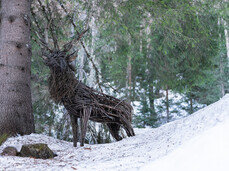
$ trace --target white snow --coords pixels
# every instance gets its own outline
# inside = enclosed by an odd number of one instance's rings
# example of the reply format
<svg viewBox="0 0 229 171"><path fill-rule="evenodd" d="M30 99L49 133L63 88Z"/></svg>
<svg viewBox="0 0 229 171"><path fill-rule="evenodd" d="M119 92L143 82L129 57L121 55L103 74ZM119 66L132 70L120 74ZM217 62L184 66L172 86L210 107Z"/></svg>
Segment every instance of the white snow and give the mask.
<svg viewBox="0 0 229 171"><path fill-rule="evenodd" d="M80 147L74 148L71 143L59 140L43 135L35 134L24 136L20 136L8 139L0 148L0 154L5 146L14 146L20 151L22 144L37 143L46 143L58 156L53 159L42 160L42 159L25 158L8 156L0 156L0 170L14 171L21 170L27 170L31 171L41 170L54 171L58 170L101 171L136 170L173 171L229 171L229 136L228 132L229 128L229 95L227 95L219 101L196 112L190 116L167 124L158 128L154 129L149 128L145 129L135 129L136 135L135 137L126 138L121 141L108 144L92 145L85 145L85 147Z"/></svg>
<svg viewBox="0 0 229 171"><path fill-rule="evenodd" d="M229 171L229 136L228 132L229 128L229 118L225 121L197 136L186 143L185 143L170 153L166 156L151 163L141 168L141 171L149 171L153 170L158 171L166 171L170 170L179 171Z"/></svg>

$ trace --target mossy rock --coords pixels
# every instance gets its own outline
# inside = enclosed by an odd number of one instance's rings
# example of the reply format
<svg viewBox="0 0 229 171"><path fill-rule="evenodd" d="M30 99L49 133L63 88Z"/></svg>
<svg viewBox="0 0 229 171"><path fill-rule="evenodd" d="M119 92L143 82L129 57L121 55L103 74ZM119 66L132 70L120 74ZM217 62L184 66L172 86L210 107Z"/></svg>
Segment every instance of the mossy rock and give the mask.
<svg viewBox="0 0 229 171"><path fill-rule="evenodd" d="M20 152L20 156L23 157L30 157L44 159L54 158L56 156L53 152L47 145L47 144L40 143L38 144L33 144L23 145Z"/></svg>
<svg viewBox="0 0 229 171"><path fill-rule="evenodd" d="M4 134L0 136L0 146L11 136L8 134L4 133Z"/></svg>

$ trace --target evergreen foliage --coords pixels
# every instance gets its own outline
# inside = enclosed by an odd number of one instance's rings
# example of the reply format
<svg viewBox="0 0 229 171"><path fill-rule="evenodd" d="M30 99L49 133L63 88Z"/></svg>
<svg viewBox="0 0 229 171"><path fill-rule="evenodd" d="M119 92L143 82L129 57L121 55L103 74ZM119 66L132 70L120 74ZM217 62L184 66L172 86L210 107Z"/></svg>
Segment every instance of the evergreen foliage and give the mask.
<svg viewBox="0 0 229 171"><path fill-rule="evenodd" d="M228 60L224 30L229 28L223 22L229 23L228 5L224 0L214 1L163 0L159 1L145 0L130 1L102 0L85 1L57 0L52 1L48 0L45 5L45 9L50 5L54 18L53 22L55 26L53 31L63 42L70 39L72 24L68 18L74 17L75 23L80 30L84 30L94 16L96 34L92 34L92 28L85 38L86 48L93 52L100 73L99 80L105 92L123 99L128 99L132 102L138 102L133 120L135 127L157 127L166 122L191 114L200 108L216 101L229 91L228 76ZM36 42L33 42L32 76L33 80L33 106L36 123L36 130L66 140L71 140L69 119L62 109L49 100L47 88L47 78L48 72L41 59L41 52ZM89 143L104 143L111 141L109 133L102 131L103 125L98 126L91 124L87 138ZM37 38L36 31L44 31L48 23L42 13L35 13L38 25L34 20L32 37ZM90 72L93 68L89 59L85 58L83 65L84 76L83 81L87 84L90 80ZM60 9L59 3L65 4L68 15L54 10L56 5ZM86 53L81 53L75 66L79 66L80 60ZM177 93L183 97L177 101L172 95ZM53 36L50 28L48 34L49 39ZM35 12L37 3L33 2ZM37 6L38 10L42 11L41 7ZM166 90L169 94L166 100ZM76 48L83 48L78 44ZM166 118L165 112L170 115ZM113 91L110 86L118 91Z"/></svg>

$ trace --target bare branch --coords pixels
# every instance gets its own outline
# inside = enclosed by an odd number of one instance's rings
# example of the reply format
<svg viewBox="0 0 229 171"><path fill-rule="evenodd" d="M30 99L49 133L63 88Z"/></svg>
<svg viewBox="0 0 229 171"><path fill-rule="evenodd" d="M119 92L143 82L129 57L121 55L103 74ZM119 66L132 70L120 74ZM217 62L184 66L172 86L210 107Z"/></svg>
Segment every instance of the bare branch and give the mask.
<svg viewBox="0 0 229 171"><path fill-rule="evenodd" d="M59 50L59 47L58 42L54 33L53 26L54 25L53 22L51 15L51 9L50 9L48 4L47 3L47 8L49 12L50 15L49 16L45 8L45 7L40 0L38 0L38 2L46 19L49 24L50 22L50 30L54 45L54 49L57 50Z"/></svg>
<svg viewBox="0 0 229 171"><path fill-rule="evenodd" d="M104 79L102 75L99 71L99 70L96 66L85 46L85 45L82 40L79 40L79 41L85 52L88 59L89 59L92 64L93 68L95 69L96 75L96 80L99 87L102 92L103 92L102 87L101 89L101 84L99 80L99 74L103 80L107 80L105 79ZM63 3L59 0L57 0L64 11L68 16L70 20L70 21L79 37L80 33L77 29L77 27L75 23L74 24L73 16L68 15L68 12L65 7ZM118 92L117 90L110 85L107 86L112 89L114 92Z"/></svg>

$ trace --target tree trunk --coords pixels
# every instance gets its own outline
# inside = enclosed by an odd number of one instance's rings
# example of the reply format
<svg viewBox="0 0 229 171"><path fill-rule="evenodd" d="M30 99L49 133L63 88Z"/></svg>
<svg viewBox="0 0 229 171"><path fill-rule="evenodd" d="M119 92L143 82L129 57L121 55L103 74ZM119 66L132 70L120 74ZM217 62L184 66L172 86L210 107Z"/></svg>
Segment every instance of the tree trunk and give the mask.
<svg viewBox="0 0 229 171"><path fill-rule="evenodd" d="M193 112L193 100L191 96L190 98L190 114L194 113Z"/></svg>
<svg viewBox="0 0 229 171"><path fill-rule="evenodd" d="M150 115L151 118L154 119L156 114L155 111L154 96L154 88L150 83L149 88L149 99L151 112Z"/></svg>
<svg viewBox="0 0 229 171"><path fill-rule="evenodd" d="M95 14L91 16L90 24L91 34L91 43L90 54L91 58L95 63L96 65L97 63L94 52L95 47L96 35L97 30L95 18ZM94 80L96 77L96 73L92 63L91 62L89 66L90 68L90 72L88 82L89 86L93 87L94 86L96 82ZM94 10L95 8L95 4L94 0L92 2L92 6Z"/></svg>
<svg viewBox="0 0 229 171"><path fill-rule="evenodd" d="M229 36L227 28L227 22L223 20L224 28L225 26L224 30L226 42L227 56L228 60L229 58Z"/></svg>
<svg viewBox="0 0 229 171"><path fill-rule="evenodd" d="M169 104L168 91L168 85L166 85L166 121L169 122Z"/></svg>
<svg viewBox="0 0 229 171"><path fill-rule="evenodd" d="M224 74L222 73L224 73L223 68L222 56L220 56L220 82L221 92L221 96L222 98L225 94L225 88L224 84L223 77Z"/></svg>
<svg viewBox="0 0 229 171"><path fill-rule="evenodd" d="M225 94L225 88L223 79L224 71L223 67L223 63L222 59L223 61L223 57L220 53L220 58L219 65L220 69L219 67L220 71L220 84L221 92L221 96L222 98ZM219 17L218 22L218 26L220 26L222 21ZM222 40L222 37L220 32L219 35L220 40ZM227 36L225 32L226 40L226 45L227 43ZM229 59L229 56L228 57Z"/></svg>
<svg viewBox="0 0 229 171"><path fill-rule="evenodd" d="M1 0L1 7L0 43L0 111L0 136L5 133L14 135L15 134L29 134L34 132L34 120L32 112L32 105L30 85L31 71L31 66L30 29L30 0Z"/></svg>
<svg viewBox="0 0 229 171"><path fill-rule="evenodd" d="M129 103L131 100L131 85L132 79L131 75L132 71L131 58L130 54L129 56L128 54L128 59L127 74L127 85L128 97Z"/></svg>
<svg viewBox="0 0 229 171"><path fill-rule="evenodd" d="M131 76L132 72L132 66L131 62L132 64L131 49L128 54L127 68L126 73L127 71L126 87L126 92L127 90L126 97L127 95L127 100L130 104L131 100L131 89L132 75ZM131 47L131 36L129 39L129 47Z"/></svg>

